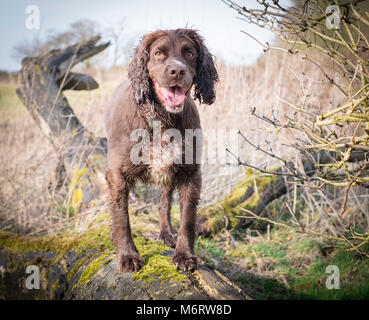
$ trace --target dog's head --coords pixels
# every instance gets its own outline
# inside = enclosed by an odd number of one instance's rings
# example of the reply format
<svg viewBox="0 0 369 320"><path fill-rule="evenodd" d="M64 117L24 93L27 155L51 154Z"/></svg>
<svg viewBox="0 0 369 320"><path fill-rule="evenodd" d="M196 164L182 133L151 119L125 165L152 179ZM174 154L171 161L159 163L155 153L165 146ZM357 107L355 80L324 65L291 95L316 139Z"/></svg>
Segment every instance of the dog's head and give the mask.
<svg viewBox="0 0 369 320"><path fill-rule="evenodd" d="M174 30L159 30L144 36L135 51L133 59L129 66L129 70L128 75L132 83L135 94L136 102L140 105L157 100L165 107L168 112L177 113L183 110L184 102L190 92L191 87L194 85L194 97L198 99L200 103L211 104L215 101L215 90L214 86L218 79L218 75L213 60L213 58L204 44L203 38L194 30L190 29L178 29Z"/></svg>

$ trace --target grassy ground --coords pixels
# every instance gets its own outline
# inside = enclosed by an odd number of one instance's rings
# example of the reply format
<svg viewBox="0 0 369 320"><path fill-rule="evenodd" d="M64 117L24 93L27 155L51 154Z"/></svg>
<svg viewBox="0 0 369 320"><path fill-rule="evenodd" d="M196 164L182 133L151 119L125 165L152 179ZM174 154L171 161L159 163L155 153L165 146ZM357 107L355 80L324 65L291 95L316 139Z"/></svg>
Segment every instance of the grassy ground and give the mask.
<svg viewBox="0 0 369 320"><path fill-rule="evenodd" d="M242 287L251 296L256 299L369 299L369 258L359 256L354 252L349 252L339 249L318 240L310 239L305 235L298 234L294 232L276 228L263 235L252 236L238 233L231 236L225 233L213 239L198 238L196 244L196 251L199 256L210 264L221 270ZM340 275L340 289L328 289L325 284L330 273L326 273L326 268L330 265L338 266Z"/></svg>
<svg viewBox="0 0 369 320"><path fill-rule="evenodd" d="M354 252L348 252L318 238L311 238L306 235L282 228L268 228L263 232L252 227L248 230L222 231L211 238L198 237L195 246L195 253L206 263L217 268L238 285L249 295L255 299L369 299L369 259ZM133 233L155 241L158 234L159 218L156 206L137 211L133 209L130 218ZM326 273L326 268L331 265L338 266L340 275L340 289L329 289L325 286L330 273ZM180 214L178 203L175 202L171 210L173 227L178 233ZM96 218L92 220L94 225L105 224L109 219L109 214L100 215L101 222ZM369 252L369 247L364 251Z"/></svg>

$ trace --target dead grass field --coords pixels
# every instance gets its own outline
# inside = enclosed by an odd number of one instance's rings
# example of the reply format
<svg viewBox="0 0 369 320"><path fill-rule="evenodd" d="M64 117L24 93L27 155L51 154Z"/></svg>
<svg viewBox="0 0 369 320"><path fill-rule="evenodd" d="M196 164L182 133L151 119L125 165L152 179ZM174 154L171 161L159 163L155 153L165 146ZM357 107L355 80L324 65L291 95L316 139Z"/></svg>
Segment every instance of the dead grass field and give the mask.
<svg viewBox="0 0 369 320"><path fill-rule="evenodd" d="M277 134L273 134L265 122L251 115L250 108L256 108L256 113L270 118L277 117L279 121L284 122L291 118L301 117L301 113L296 113L296 107L304 105L312 112L320 110L325 112L337 106L342 99L341 94L332 86L326 83L319 69L303 60L301 55L291 55L279 52L267 52L254 65L247 67L226 65L221 61L217 61L220 81L217 87L217 100L212 106L200 105L199 108L203 129L239 130L255 144L267 148L272 148L275 154L291 159L296 157L292 148L285 146L296 142L297 137L291 130L283 129ZM49 178L56 165L56 156L50 143L39 129L15 94L16 82L0 85L0 135L1 139L0 156L2 165L0 169L0 217L3 229L19 229L25 231L33 230L56 222L62 215L54 214L57 199L48 191ZM64 91L70 104L84 125L98 136L104 136L103 115L114 88L128 76L125 68L115 68L111 70L86 70L101 84L97 90L83 92L79 91ZM227 194L244 173L247 168L240 166L230 167L224 164L205 164L203 168L203 186L201 206L216 202ZM238 145L240 158L248 163L262 167L276 166L276 161L251 147L240 139ZM217 150L224 152L229 143L227 135L225 142ZM312 120L307 116L306 121Z"/></svg>

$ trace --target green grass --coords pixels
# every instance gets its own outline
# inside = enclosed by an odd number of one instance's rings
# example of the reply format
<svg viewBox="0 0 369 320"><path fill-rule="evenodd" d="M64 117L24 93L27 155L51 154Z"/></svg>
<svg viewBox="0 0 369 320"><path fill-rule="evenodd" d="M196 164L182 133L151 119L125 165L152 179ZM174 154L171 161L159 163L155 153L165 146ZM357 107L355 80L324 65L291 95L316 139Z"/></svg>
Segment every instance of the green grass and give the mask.
<svg viewBox="0 0 369 320"><path fill-rule="evenodd" d="M206 250L207 253L213 258L217 259L221 259L223 258L225 253L223 249L220 248L214 240L207 238L198 237L195 244L195 251L199 250L200 247Z"/></svg>
<svg viewBox="0 0 369 320"><path fill-rule="evenodd" d="M16 94L16 85L0 85L0 123L4 123L8 122L11 118L23 118L27 113L26 109Z"/></svg>
<svg viewBox="0 0 369 320"><path fill-rule="evenodd" d="M269 240L265 234L252 243L238 238L236 246L225 245L223 238L211 239L199 238L196 243L196 253L205 261L214 264L234 281L244 288L251 297L258 299L319 299L323 300L338 299L369 299L369 258L337 248L326 251L327 243L323 243L303 235L284 229L272 229ZM331 274L326 273L326 269L330 264L339 267L340 277L340 289L327 289L326 284L327 277Z"/></svg>
<svg viewBox="0 0 369 320"><path fill-rule="evenodd" d="M364 257L359 257L354 253L350 253L345 251L337 250L329 257L320 257L309 266L306 271L306 274L299 278L295 277L293 284L294 293L292 296L298 298L302 295L308 298L317 299L369 299L369 259ZM339 268L340 276L340 288L328 290L325 284L328 275L326 272L326 268L330 265L334 265Z"/></svg>

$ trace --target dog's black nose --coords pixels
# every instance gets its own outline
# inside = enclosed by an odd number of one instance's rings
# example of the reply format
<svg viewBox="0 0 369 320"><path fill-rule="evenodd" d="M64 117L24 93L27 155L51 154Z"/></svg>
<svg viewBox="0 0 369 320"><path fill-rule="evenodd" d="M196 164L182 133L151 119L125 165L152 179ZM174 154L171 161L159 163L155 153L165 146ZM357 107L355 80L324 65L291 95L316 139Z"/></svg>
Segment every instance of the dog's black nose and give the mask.
<svg viewBox="0 0 369 320"><path fill-rule="evenodd" d="M183 78L185 76L186 72L186 68L184 66L176 65L172 65L168 67L168 73L169 77L174 78Z"/></svg>

